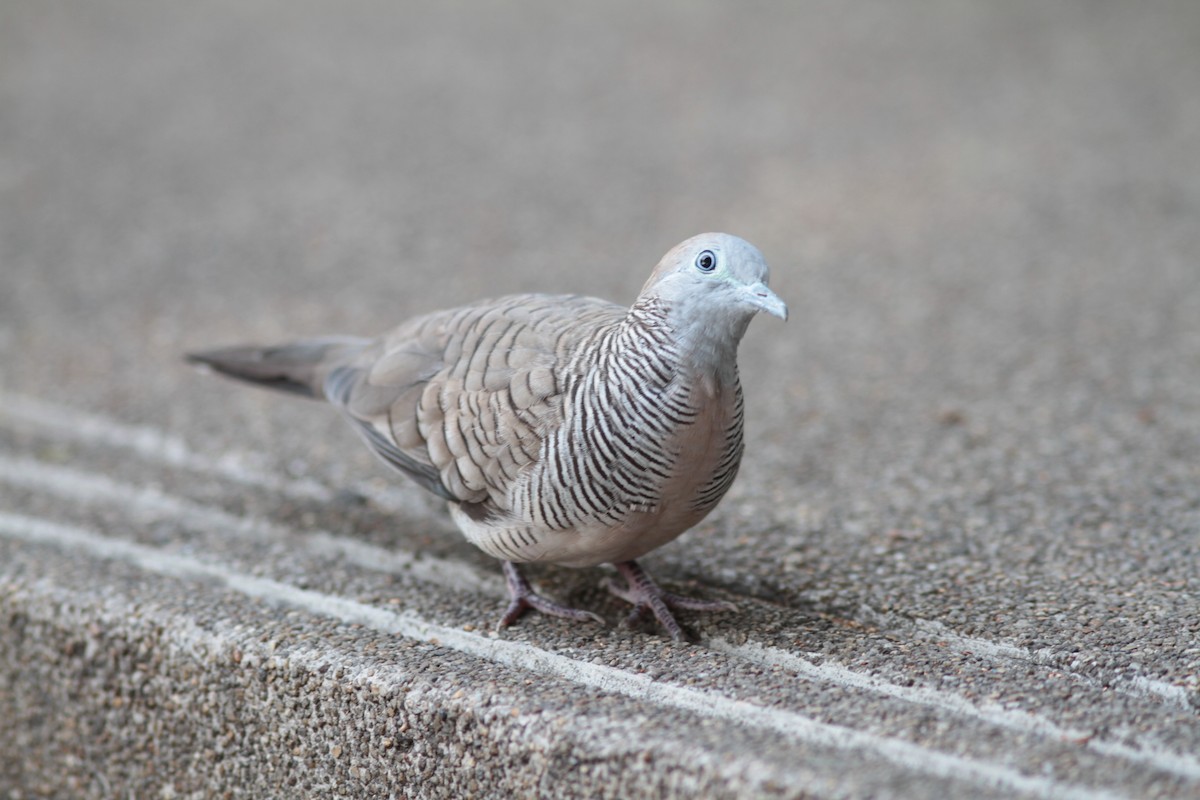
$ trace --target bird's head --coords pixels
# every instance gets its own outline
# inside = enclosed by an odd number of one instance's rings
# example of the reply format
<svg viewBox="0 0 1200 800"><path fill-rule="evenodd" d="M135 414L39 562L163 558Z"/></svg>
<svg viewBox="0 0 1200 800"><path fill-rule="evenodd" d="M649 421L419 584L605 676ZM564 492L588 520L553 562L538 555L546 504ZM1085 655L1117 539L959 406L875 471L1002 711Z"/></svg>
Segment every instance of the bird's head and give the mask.
<svg viewBox="0 0 1200 800"><path fill-rule="evenodd" d="M642 290L641 298L653 297L669 307L672 318L713 326L727 325L742 330L756 312L763 311L786 321L788 312L785 302L768 287L769 269L759 250L741 238L724 233L705 233L690 238L677 245L662 258Z"/></svg>

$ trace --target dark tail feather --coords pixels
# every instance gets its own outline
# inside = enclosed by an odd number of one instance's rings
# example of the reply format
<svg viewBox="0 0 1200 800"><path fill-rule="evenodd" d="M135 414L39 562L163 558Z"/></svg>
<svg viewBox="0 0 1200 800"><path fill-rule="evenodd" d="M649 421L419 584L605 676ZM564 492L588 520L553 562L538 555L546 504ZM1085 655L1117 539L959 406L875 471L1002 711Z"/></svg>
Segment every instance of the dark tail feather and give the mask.
<svg viewBox="0 0 1200 800"><path fill-rule="evenodd" d="M323 381L330 370L352 357L370 344L369 340L346 337L330 337L295 342L273 347L230 347L186 354L185 358L190 363L202 365L224 375L269 388L316 399L324 398Z"/></svg>

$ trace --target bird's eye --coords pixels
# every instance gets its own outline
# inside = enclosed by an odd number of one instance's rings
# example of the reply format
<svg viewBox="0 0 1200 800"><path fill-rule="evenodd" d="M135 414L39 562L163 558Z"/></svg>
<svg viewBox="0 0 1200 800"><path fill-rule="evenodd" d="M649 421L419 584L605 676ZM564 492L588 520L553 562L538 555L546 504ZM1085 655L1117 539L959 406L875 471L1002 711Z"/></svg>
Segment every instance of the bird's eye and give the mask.
<svg viewBox="0 0 1200 800"><path fill-rule="evenodd" d="M717 261L715 254L709 250L705 250L698 255L695 262L695 266L701 271L707 273L711 272L715 269Z"/></svg>

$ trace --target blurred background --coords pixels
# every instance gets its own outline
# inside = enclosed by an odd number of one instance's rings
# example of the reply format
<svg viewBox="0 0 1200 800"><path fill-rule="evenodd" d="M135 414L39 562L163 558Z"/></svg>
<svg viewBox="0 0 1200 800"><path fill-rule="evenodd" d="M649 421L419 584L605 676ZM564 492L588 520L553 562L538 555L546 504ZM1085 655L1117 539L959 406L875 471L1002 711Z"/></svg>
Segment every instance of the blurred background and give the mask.
<svg viewBox="0 0 1200 800"><path fill-rule="evenodd" d="M219 452L235 438L296 469L334 460L380 475L331 415L195 376L178 362L185 349L328 332L374 334L422 311L513 291L581 292L629 302L662 252L694 232L725 229L757 243L773 266L773 284L792 307L791 321L757 320L742 348L751 441L745 471L704 552L749 586L752 571L780 592L886 573L899 582L871 600L891 603L910 570L889 560L848 569L856 539L899 529L924 532L928 565L967 554L1002 587L1011 567L987 559L1005 549L1032 569L1080 525L1128 561L1131 524L1152 538L1135 561L1177 570L1179 550L1153 537L1164 526L1196 532L1194 505L1162 510L1167 522L1145 524L1154 497L1193 497L1200 427L1200 3L1181 2L615 2L578 7L560 3L232 2L6 2L0 7L0 389L159 426ZM753 517L754 547L738 537ZM1065 571L1081 554L1067 546ZM1020 551L1012 531L1030 535Z"/></svg>
<svg viewBox="0 0 1200 800"><path fill-rule="evenodd" d="M503 762L482 732L481 770L538 776L543 741L564 775L593 777L598 794L623 791L606 777L722 772L795 794L965 796L934 781L952 763L972 796L1167 796L1195 795L1200 701L1200 1L890 0L515 2L360 0L0 0L0 513L0 658L0 700L17 720L0 773L37 785L174 796L173 770L211 794L207 747L226 753L234 793L318 753L307 779L322 787L358 785L360 755L376 777L439 764L483 726L441 726L459 675L493 674ZM517 291L576 292L630 302L664 251L706 229L740 234L763 250L792 318L755 320L739 355L747 402L747 454L731 494L699 527L644 560L665 586L736 599L741 611L686 622L750 648L735 656L622 631L531 618L503 635L539 663L609 664L637 688L646 677L819 732L814 739L680 715L635 693L624 707L585 684L551 680L336 619L342 600L426 618L479 643L504 602L495 563L459 537L435 498L385 472L330 410L196 374L180 360L185 350L330 333L375 335L420 312ZM368 664L395 687L432 680L414 750L374 750L378 717L302 687L283 707L249 656L193 658L192 640L209 629L250 654L307 641L324 664ZM600 571L544 568L529 573L550 595L616 619L626 611L599 588ZM291 611L195 574L198 564L315 593L326 607ZM472 583L412 578L406 565L429 556ZM185 649L149 680L120 653L169 653ZM846 742L845 727L880 744L829 759L824 742ZM829 686L778 668L789 662L845 673ZM109 692L126 683L149 704L118 707ZM171 717L176 697L201 693L213 701ZM43 541L62 523L87 529L65 544ZM588 739L599 725L619 748Z"/></svg>

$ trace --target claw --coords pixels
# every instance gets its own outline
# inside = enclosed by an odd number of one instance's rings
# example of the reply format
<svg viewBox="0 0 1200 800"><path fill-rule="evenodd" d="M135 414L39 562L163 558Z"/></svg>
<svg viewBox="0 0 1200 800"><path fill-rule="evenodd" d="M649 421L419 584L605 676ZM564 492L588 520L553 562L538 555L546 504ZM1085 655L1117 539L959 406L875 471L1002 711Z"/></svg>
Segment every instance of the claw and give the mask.
<svg viewBox="0 0 1200 800"><path fill-rule="evenodd" d="M497 623L497 631L507 627L513 623L531 609L546 614L579 621L593 621L602 625L606 622L600 617L592 612L568 607L554 602L537 594L529 583L519 571L514 563L505 561L502 566L511 600L504 614Z"/></svg>
<svg viewBox="0 0 1200 800"><path fill-rule="evenodd" d="M651 611L662 626L675 641L684 641L688 638L669 610L671 608L704 611L733 611L737 609L732 603L697 599L668 592L660 588L635 561L627 561L614 564L626 580L628 585L623 586L611 580L606 583L608 591L634 605L624 623L628 627L637 622L647 611Z"/></svg>
<svg viewBox="0 0 1200 800"><path fill-rule="evenodd" d="M642 620L648 607L641 605L634 605L622 622L622 626L626 628L633 628L638 622Z"/></svg>

